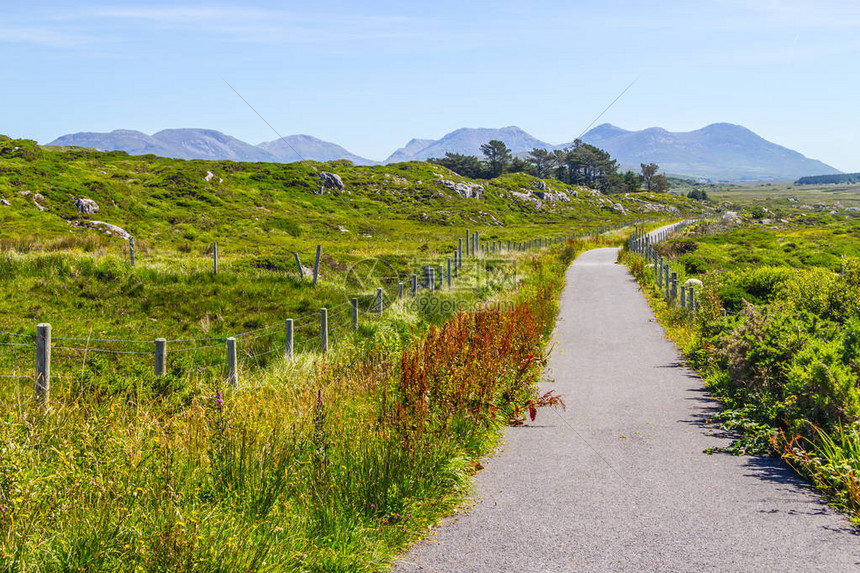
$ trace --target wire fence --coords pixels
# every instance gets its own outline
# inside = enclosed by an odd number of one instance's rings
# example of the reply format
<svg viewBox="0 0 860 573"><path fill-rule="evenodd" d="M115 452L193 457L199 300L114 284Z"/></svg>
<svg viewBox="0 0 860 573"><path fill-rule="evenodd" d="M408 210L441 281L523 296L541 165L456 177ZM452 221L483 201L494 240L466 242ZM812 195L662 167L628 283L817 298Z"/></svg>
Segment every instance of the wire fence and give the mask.
<svg viewBox="0 0 860 573"><path fill-rule="evenodd" d="M703 221L703 219L688 219L678 223L660 228L655 231L648 233L638 229L628 240L628 247L629 251L644 258L653 275L653 281L662 294L667 303L671 306L677 306L684 311L692 315L699 314L700 306L696 291L696 283L688 284L680 284L679 277L683 276L669 261L663 258L653 246L667 239L673 234L691 225Z"/></svg>
<svg viewBox="0 0 860 573"><path fill-rule="evenodd" d="M491 256L516 255L547 249L570 239L581 239L616 230L622 226L597 228L577 235L532 238L524 241L482 241L478 232L466 236L450 253L449 258L430 263L412 274L385 281L373 292L361 292L343 302L318 310L310 310L280 322L261 326L229 336L143 340L124 338L53 336L48 324L47 345L40 337L41 324L36 334L19 332L0 332L0 379L23 382L36 380L37 393L41 379L47 389L50 379L66 380L88 376L130 376L143 372L201 375L206 371L223 377L230 368L240 367L244 379L261 375L281 357L311 352L324 352L350 339L361 324L379 317L390 309L414 300L420 302L419 308L426 309L428 296L456 295L497 279L497 259ZM234 356L230 356L231 340Z"/></svg>

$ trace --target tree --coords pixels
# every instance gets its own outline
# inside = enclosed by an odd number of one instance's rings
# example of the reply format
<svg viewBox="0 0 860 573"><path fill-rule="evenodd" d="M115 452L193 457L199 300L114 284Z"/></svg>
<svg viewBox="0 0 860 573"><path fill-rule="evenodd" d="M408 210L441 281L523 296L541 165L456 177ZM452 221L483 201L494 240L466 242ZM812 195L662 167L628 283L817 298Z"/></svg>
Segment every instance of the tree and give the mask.
<svg viewBox="0 0 860 573"><path fill-rule="evenodd" d="M669 183L667 177L663 174L657 174L652 176L651 183L651 187L654 192L659 193L663 193L669 189Z"/></svg>
<svg viewBox="0 0 860 573"><path fill-rule="evenodd" d="M481 145L481 150L485 157L489 167L491 177L496 177L502 174L505 170L506 165L510 162L512 156L510 151L502 141L498 140L492 140L485 144Z"/></svg>
<svg viewBox="0 0 860 573"><path fill-rule="evenodd" d="M449 169L462 176L470 178L482 178L486 175L484 166L477 157L473 156L447 152L444 158L432 158L427 161L440 165Z"/></svg>
<svg viewBox="0 0 860 573"><path fill-rule="evenodd" d="M647 164L641 163L641 173L646 191L652 191L652 182L653 178L657 171L659 167L657 164L653 163Z"/></svg>
<svg viewBox="0 0 860 573"><path fill-rule="evenodd" d="M687 195L687 197L696 200L700 201L704 201L709 200L709 198L705 190L699 189L692 189Z"/></svg>
<svg viewBox="0 0 860 573"><path fill-rule="evenodd" d="M514 157L511 161L509 167L507 168L507 172L512 173L528 172L529 170L530 164L526 161L518 157Z"/></svg>
<svg viewBox="0 0 860 573"><path fill-rule="evenodd" d="M624 183L626 188L625 192L635 192L639 191L643 181L642 177L635 174L632 170L627 170L623 175Z"/></svg>
<svg viewBox="0 0 860 573"><path fill-rule="evenodd" d="M534 167L533 172L534 175L539 178L544 178L548 176L551 169L555 162L553 153L549 152L545 149L534 148L530 151L526 160Z"/></svg>

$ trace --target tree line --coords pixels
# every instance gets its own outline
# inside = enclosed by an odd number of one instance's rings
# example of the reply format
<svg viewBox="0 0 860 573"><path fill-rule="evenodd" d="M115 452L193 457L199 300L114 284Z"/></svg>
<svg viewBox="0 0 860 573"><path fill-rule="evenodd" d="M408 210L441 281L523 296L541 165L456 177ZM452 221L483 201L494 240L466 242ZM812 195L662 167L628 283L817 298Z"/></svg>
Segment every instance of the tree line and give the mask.
<svg viewBox="0 0 860 573"><path fill-rule="evenodd" d="M474 156L447 152L443 158L430 158L429 162L443 166L465 177L483 179L490 179L506 173L526 172L543 179L553 178L567 184L587 186L608 194L643 191L666 192L670 184L664 174L657 173L659 166L653 163L641 164L640 174L630 170L623 173L619 172L617 161L606 151L577 139L568 147L549 151L545 149L532 149L524 159L514 156L505 143L499 140L492 140L481 146L483 159Z"/></svg>

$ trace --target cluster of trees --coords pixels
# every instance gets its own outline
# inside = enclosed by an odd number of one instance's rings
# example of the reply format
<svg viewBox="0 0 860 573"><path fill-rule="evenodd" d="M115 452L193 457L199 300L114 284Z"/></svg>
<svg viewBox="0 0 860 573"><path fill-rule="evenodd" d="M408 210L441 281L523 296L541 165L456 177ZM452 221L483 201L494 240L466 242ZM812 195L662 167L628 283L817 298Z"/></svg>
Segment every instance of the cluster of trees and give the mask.
<svg viewBox="0 0 860 573"><path fill-rule="evenodd" d="M849 184L860 183L860 173L845 173L841 174L810 176L802 177L795 181L795 185L809 185L832 184Z"/></svg>
<svg viewBox="0 0 860 573"><path fill-rule="evenodd" d="M701 189L694 189L687 193L687 197L695 200L704 201L709 200L709 197L705 190Z"/></svg>
<svg viewBox="0 0 860 573"><path fill-rule="evenodd" d="M461 175L472 178L493 178L505 173L527 172L539 178L554 178L567 184L588 186L606 193L618 193L642 191L665 192L670 187L665 175L657 173L658 167L655 163L641 164L641 174L630 171L619 173L617 162L606 151L577 139L570 147L550 151L536 148L529 152L524 160L514 156L502 141L492 140L480 147L485 158L448 152L443 158L430 158L430 162L444 166Z"/></svg>

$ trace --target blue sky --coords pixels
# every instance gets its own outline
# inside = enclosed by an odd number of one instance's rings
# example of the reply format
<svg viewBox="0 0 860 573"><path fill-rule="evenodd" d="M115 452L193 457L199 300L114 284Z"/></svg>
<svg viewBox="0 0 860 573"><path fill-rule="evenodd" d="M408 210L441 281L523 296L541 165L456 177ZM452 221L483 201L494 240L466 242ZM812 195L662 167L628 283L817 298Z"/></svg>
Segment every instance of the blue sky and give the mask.
<svg viewBox="0 0 860 573"><path fill-rule="evenodd" d="M135 129L148 133L171 127L214 128L254 144L277 137L223 82L227 80L283 135L303 133L339 143L355 153L380 160L413 137L437 138L459 127L500 127L515 124L543 140L556 145L576 138L632 80L637 83L600 119L630 130L656 126L686 132L716 122L740 123L770 140L847 171L860 171L860 2L828 0L608 1L452 2L235 2L37 2L5 2L0 20L0 58L2 74L0 133L47 142L68 132Z"/></svg>

